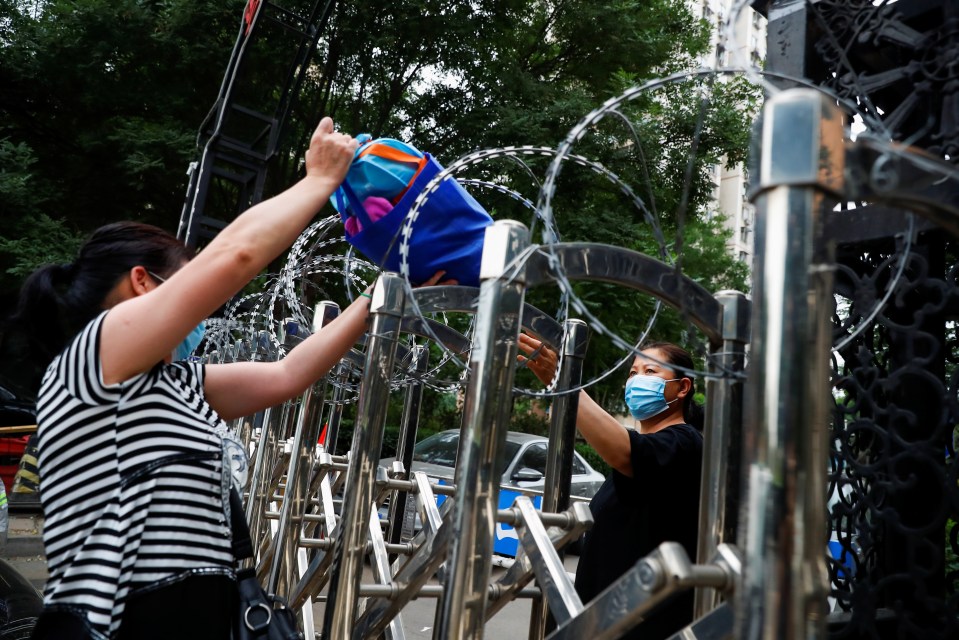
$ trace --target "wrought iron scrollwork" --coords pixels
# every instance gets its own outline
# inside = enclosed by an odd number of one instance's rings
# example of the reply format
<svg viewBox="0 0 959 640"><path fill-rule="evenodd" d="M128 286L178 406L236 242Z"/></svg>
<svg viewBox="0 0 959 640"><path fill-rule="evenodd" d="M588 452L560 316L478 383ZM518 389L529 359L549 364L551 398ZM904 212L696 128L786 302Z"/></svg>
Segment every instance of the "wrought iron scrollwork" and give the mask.
<svg viewBox="0 0 959 640"><path fill-rule="evenodd" d="M959 638L959 462L956 454L959 418L959 345L955 322L959 316L959 240L925 221L908 219L908 212L878 202L846 204L826 221L838 246L835 285L834 346L831 383L835 405L830 434L830 464L827 502L831 536L828 558L831 587L830 638ZM771 2L767 71L797 74L855 108L862 127L884 140L894 140L954 165L959 155L959 4L954 0L931 2L852 0L807 0L798 12L796 3Z"/></svg>

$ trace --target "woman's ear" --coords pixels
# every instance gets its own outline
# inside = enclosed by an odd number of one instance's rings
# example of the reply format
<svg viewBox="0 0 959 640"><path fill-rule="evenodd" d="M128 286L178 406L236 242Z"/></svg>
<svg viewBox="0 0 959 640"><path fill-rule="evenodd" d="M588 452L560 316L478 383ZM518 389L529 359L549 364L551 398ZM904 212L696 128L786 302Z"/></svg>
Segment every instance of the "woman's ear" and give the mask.
<svg viewBox="0 0 959 640"><path fill-rule="evenodd" d="M106 296L102 304L102 308L108 309L126 300L134 298L151 290L157 286L145 268L141 266L135 266L125 273L123 276Z"/></svg>
<svg viewBox="0 0 959 640"><path fill-rule="evenodd" d="M677 398L685 398L689 394L693 393L693 384L691 379L686 377L680 378L680 387L677 393Z"/></svg>
<svg viewBox="0 0 959 640"><path fill-rule="evenodd" d="M145 294L158 285L143 266L138 265L131 268L127 275L132 292L137 296Z"/></svg>

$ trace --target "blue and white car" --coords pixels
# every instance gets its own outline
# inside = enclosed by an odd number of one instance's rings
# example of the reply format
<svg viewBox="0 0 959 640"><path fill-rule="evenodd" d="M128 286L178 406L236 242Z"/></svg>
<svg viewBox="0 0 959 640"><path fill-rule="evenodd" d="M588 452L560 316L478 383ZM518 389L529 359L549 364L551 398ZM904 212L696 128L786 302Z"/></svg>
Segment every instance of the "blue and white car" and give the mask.
<svg viewBox="0 0 959 640"><path fill-rule="evenodd" d="M531 495L534 504L539 508L545 483L548 438L512 431L508 433L502 456L498 463L497 472L500 478L499 509L508 508L520 494ZM453 429L440 432L426 438L414 446L412 470L425 473L434 483L453 484L460 434L459 430ZM572 465L571 492L573 499L590 500L606 479L603 475L591 467L579 453L574 452ZM518 543L516 531L509 525L497 522L494 543L494 553L502 556L515 557ZM421 528L419 514L408 513L413 533ZM396 458L384 458L379 461L380 466L389 469ZM379 511L381 518L387 517L388 505L383 505ZM578 552L578 540L567 548L572 552ZM437 505L442 504L446 496L437 495Z"/></svg>
<svg viewBox="0 0 959 640"><path fill-rule="evenodd" d="M542 492L545 484L548 439L540 436L510 431L507 436L502 457L499 461L497 472L501 479L501 487L515 489L522 493ZM424 472L432 479L451 483L453 481L460 434L459 429L451 429L429 436L414 446L412 470ZM592 467L578 452L574 452L572 465L571 496L589 499L596 493L606 478ZM384 458L379 461L379 465L388 469L396 458Z"/></svg>

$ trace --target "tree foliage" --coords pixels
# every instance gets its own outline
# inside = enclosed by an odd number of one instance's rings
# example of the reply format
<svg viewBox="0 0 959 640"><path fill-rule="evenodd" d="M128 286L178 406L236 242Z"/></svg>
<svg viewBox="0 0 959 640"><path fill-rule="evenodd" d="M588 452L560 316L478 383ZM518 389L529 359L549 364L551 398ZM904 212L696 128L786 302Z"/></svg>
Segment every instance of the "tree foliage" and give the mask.
<svg viewBox="0 0 959 640"><path fill-rule="evenodd" d="M19 277L47 255L59 257L64 253L58 233L50 237L37 231L41 213L57 223L60 232L80 237L107 221L136 218L174 231L184 196L184 171L193 154L197 126L215 98L231 46L237 9L216 1L54 0L47 2L1 1L0 6L0 125L0 175L16 176L14 183L0 181L0 233L7 243L32 236L49 247L34 253L3 255L0 289L7 292L18 284ZM27 195L11 188L28 182Z"/></svg>
<svg viewBox="0 0 959 640"><path fill-rule="evenodd" d="M45 2L0 0L0 223L0 294L10 296L24 275L41 262L66 260L78 238L107 221L137 219L175 230L186 191L185 169L197 154L197 130L212 107L237 36L243 5L212 0L52 0ZM512 145L559 146L573 126L593 109L632 86L691 67L708 46L708 26L692 17L683 0L399 0L392 2L337 2L294 106L268 177L267 196L295 180L306 140L321 115L332 115L340 130L406 139L446 164L470 151ZM564 165L551 206L562 240L603 242L632 248L664 259L710 290L746 287L745 268L725 252L726 233L715 213L709 164L744 159L754 94L739 82L688 80L643 93L619 108L623 118L606 118L575 144L573 151L601 164L631 187L644 205L638 208L616 184L588 169ZM277 70L290 56L290 40L265 26L256 45L256 62L239 69L240 98L267 109L280 90ZM653 305L648 296L591 285L576 287L585 304L620 335L632 340L641 333ZM535 201L548 159L528 159L535 180L517 163L502 159L477 168L475 176L495 180ZM541 231L543 225L509 198L491 195L483 201L497 217L515 217ZM667 317L656 327L656 337L678 340L688 328L680 313ZM587 377L616 359L612 346L597 344ZM556 291L531 292L529 300L552 312L559 298ZM613 405L618 401L618 379L597 391ZM312 3L294 0L281 5L304 14Z"/></svg>

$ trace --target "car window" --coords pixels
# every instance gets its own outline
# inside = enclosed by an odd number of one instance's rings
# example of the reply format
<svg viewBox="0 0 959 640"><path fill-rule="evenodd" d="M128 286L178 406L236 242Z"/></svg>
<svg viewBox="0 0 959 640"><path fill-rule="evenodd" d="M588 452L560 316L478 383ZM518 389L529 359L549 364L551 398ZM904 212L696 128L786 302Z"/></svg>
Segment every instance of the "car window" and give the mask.
<svg viewBox="0 0 959 640"><path fill-rule="evenodd" d="M572 475L584 475L588 473L587 469L583 460L578 454L574 454L573 458L572 467Z"/></svg>
<svg viewBox="0 0 959 640"><path fill-rule="evenodd" d="M414 461L429 463L452 468L455 467L459 444L459 433L440 433L430 436L414 446L413 457ZM504 447L503 453L498 462L496 475L501 476L505 471L509 463L515 456L519 448L519 443L507 441Z"/></svg>
<svg viewBox="0 0 959 640"><path fill-rule="evenodd" d="M541 444L531 444L523 453L514 470L514 472L524 468L529 468L537 471L545 475L546 468L547 452L546 446Z"/></svg>
<svg viewBox="0 0 959 640"><path fill-rule="evenodd" d="M504 451L498 462L496 475L497 477L501 476L505 473L510 461L515 457L520 447L518 443L507 441L504 446Z"/></svg>
<svg viewBox="0 0 959 640"><path fill-rule="evenodd" d="M414 461L429 463L454 468L457 456L459 433L438 433L423 440L414 446L413 457Z"/></svg>

